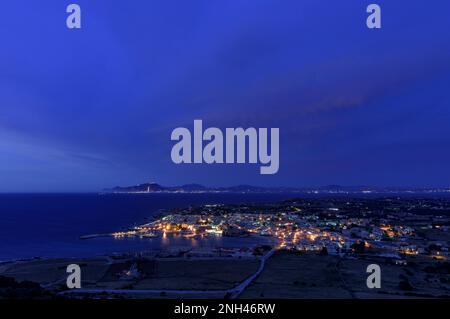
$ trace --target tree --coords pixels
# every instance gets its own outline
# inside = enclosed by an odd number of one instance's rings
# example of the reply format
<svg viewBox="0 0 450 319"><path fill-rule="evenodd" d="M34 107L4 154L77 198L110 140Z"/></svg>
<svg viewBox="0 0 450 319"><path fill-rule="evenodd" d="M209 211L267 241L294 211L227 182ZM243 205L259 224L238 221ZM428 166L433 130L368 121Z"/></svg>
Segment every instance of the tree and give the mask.
<svg viewBox="0 0 450 319"><path fill-rule="evenodd" d="M399 289L407 291L410 291L414 289L413 286L412 286L407 278L405 278L399 282Z"/></svg>
<svg viewBox="0 0 450 319"><path fill-rule="evenodd" d="M355 253L364 253L365 249L365 242L363 241L357 241L351 245L351 247Z"/></svg>
<svg viewBox="0 0 450 319"><path fill-rule="evenodd" d="M328 255L328 251L326 247L325 246L323 247L322 248L320 252L320 255L323 256L324 256Z"/></svg>

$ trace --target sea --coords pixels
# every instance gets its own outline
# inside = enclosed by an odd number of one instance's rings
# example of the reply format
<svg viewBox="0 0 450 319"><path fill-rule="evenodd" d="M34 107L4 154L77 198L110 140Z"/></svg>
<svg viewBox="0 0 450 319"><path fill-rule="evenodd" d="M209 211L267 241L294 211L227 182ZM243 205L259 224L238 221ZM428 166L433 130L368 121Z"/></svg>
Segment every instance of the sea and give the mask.
<svg viewBox="0 0 450 319"><path fill-rule="evenodd" d="M84 240L79 236L107 233L124 230L152 219L164 209L183 208L193 205L254 203L275 202L298 197L311 197L311 194L276 193L272 194L200 193L163 193L117 194L82 193L84 194L0 194L0 262L33 258L60 257L87 257L117 253L128 253L157 250L172 247L202 247L206 246L223 247L249 247L263 243L261 238L248 237L244 238L211 236L201 239L191 239L178 236L171 236L152 238L130 238L116 239L112 237L101 237ZM447 193L443 197L450 198Z"/></svg>
<svg viewBox="0 0 450 319"><path fill-rule="evenodd" d="M260 243L261 239L211 236L201 239L193 239L174 236L141 239L137 237L118 239L111 237L101 237L84 240L79 237L84 235L108 233L126 229L152 219L161 209L182 208L192 205L214 204L275 202L294 197L293 194L194 194L190 193L114 194L83 193L85 194L0 194L0 262L33 258L76 257L87 257L107 254L157 250L175 246L190 247L212 246L217 247L233 247L252 246Z"/></svg>

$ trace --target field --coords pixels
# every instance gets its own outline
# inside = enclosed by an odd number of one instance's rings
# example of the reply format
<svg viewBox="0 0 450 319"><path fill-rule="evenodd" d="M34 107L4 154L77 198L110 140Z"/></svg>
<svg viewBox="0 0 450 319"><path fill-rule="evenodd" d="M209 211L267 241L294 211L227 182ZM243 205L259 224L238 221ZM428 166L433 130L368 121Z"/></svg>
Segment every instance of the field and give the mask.
<svg viewBox="0 0 450 319"><path fill-rule="evenodd" d="M302 254L298 253L278 252L268 261L265 271L242 293L241 298L377 298L405 298L450 297L450 277L444 268L435 267L440 263L435 260L417 258L413 257L408 258L408 266L396 265L383 259L373 257L344 259L334 256L325 256L309 253ZM367 274L366 270L368 265L374 263L381 266L381 289L369 289L366 284Z"/></svg>
<svg viewBox="0 0 450 319"><path fill-rule="evenodd" d="M450 297L450 279L448 263L428 258L411 256L407 258L407 265L397 265L393 261L377 257L364 256L341 258L337 256L282 251L278 251L267 260L264 270L242 293L238 298L306 298L310 299L321 298L343 299L352 298L407 298ZM66 265L74 263L80 265L82 274L82 288L96 290L98 297L112 297L111 290L125 289L126 293L113 293L115 297L140 298L224 298L227 290L234 287L256 272L259 266L259 258L207 258L195 259L173 258L147 259L114 259L107 257L85 259L51 259L12 263L0 265L0 275L14 278L18 281L27 280L37 282L43 286L56 292L66 290ZM381 289L369 289L365 283L368 275L366 271L368 264L378 264L381 268ZM137 269L137 275L129 275L132 268Z"/></svg>

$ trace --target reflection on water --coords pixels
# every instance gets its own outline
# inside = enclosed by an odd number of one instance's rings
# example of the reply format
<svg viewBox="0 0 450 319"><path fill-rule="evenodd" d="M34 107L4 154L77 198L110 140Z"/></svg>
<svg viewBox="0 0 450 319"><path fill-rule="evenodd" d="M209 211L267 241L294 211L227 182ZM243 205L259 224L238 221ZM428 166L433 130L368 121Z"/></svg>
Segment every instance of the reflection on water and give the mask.
<svg viewBox="0 0 450 319"><path fill-rule="evenodd" d="M170 245L180 245L194 247L210 246L229 247L251 246L259 242L253 238L214 238L194 239L172 238L169 234L156 238L125 238L118 240L106 237L87 240L80 240L80 236L89 234L110 233L145 221L161 209L179 208L196 205L224 203L265 202L279 201L291 198L294 194L222 194L150 194L146 195L130 194L101 195L95 194L0 194L0 261L38 256L45 257L69 257L90 256L118 252L166 248Z"/></svg>
<svg viewBox="0 0 450 319"><path fill-rule="evenodd" d="M119 249L127 248L131 251L165 249L171 247L188 247L192 248L209 247L252 247L256 245L267 244L273 244L274 240L269 237L254 236L246 237L229 237L213 235L209 236L200 236L193 238L187 238L177 234L162 232L160 236L151 238L131 237L110 238L109 240L113 241L110 247L116 246ZM97 239L88 240L93 243L99 241L103 242L109 238L95 238Z"/></svg>

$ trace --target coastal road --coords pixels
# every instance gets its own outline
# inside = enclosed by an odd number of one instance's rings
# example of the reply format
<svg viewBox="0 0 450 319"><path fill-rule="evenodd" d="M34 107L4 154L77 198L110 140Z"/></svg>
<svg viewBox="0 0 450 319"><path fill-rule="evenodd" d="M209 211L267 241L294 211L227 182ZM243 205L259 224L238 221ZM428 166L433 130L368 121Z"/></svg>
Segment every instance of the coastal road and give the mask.
<svg viewBox="0 0 450 319"><path fill-rule="evenodd" d="M273 249L261 257L259 267L257 271L238 285L230 289L224 290L175 290L153 289L142 289L138 290L128 289L83 289L83 288L64 291L59 293L60 295L73 294L99 294L103 293L120 294L159 294L163 293L170 294L196 294L200 295L207 294L229 294L231 299L237 298L261 273L264 269L267 259L271 257L276 250Z"/></svg>
<svg viewBox="0 0 450 319"><path fill-rule="evenodd" d="M231 295L231 299L234 299L238 297L245 289L249 285L259 276L264 269L266 261L269 258L274 254L275 250L276 249L272 249L266 254L261 258L260 265L257 271L251 276L245 280L240 284L234 288L228 291Z"/></svg>

